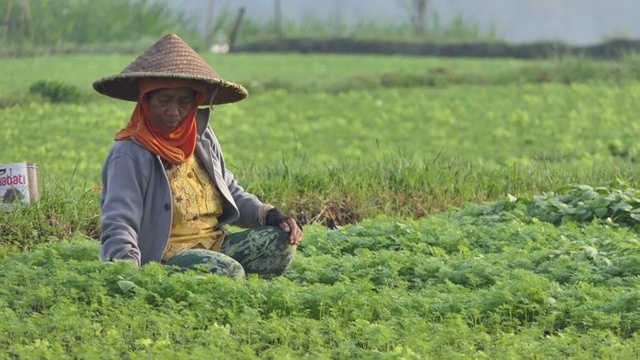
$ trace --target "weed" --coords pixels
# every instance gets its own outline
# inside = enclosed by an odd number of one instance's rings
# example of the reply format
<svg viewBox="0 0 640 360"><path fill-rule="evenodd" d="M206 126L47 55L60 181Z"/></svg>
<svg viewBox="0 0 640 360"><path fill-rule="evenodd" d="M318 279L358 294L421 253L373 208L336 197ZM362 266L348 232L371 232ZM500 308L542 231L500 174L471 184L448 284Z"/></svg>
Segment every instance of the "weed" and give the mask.
<svg viewBox="0 0 640 360"><path fill-rule="evenodd" d="M81 92L76 86L58 81L39 81L32 84L29 88L29 93L33 95L38 95L47 100L53 103L76 103L82 100Z"/></svg>

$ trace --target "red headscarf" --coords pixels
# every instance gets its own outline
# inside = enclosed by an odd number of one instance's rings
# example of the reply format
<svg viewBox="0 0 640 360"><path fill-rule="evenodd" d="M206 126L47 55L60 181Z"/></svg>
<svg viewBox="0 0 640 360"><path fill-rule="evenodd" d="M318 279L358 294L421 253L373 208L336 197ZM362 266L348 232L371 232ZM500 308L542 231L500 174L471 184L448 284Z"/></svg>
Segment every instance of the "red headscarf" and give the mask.
<svg viewBox="0 0 640 360"><path fill-rule="evenodd" d="M197 82L181 79L174 79L144 78L139 81L140 96L129 123L126 127L116 134L115 140L123 140L134 138L147 150L174 164L184 163L194 153L197 136L197 125L195 119L198 107L206 101L207 93L206 88ZM163 88L178 88L180 87L190 87L196 91L196 98L193 106L188 112L185 119L175 131L167 133L159 129L150 117L149 101L146 95L151 91Z"/></svg>

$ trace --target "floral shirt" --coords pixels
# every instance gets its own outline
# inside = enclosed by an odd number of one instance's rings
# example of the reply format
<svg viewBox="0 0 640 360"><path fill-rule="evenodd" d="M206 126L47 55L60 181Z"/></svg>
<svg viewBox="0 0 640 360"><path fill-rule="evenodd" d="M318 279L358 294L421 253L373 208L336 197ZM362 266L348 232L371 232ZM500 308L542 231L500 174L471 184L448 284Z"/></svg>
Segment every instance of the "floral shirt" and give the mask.
<svg viewBox="0 0 640 360"><path fill-rule="evenodd" d="M174 165L167 169L167 174L172 196L173 213L171 231L169 241L162 258L165 261L182 251L195 248L201 248L218 251L226 234L221 230L213 231L218 224L218 217L222 215L223 207L222 197L203 165L195 156L191 156L184 164Z"/></svg>

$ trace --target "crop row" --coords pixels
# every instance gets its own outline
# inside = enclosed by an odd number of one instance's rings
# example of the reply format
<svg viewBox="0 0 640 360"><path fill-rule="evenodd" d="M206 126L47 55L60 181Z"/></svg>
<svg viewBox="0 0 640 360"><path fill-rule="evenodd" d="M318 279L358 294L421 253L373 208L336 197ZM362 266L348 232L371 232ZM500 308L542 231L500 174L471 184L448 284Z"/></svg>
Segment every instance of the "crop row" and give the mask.
<svg viewBox="0 0 640 360"><path fill-rule="evenodd" d="M158 264L137 269L125 263L104 266L97 258L97 242L75 238L38 247L35 251L10 255L0 261L0 343L5 355L30 356L34 355L73 356L108 350L109 356L169 354L186 357L209 351L247 357L312 356L415 356L486 356L535 358L555 355L603 357L638 354L639 250L636 233L598 223L554 225L539 222L507 211L500 217L479 215L474 206L461 211L412 221L381 217L332 231L318 226L307 227L307 237L290 272L283 278L266 282L253 277L243 283L199 272L178 273ZM535 353L524 352L534 346Z"/></svg>

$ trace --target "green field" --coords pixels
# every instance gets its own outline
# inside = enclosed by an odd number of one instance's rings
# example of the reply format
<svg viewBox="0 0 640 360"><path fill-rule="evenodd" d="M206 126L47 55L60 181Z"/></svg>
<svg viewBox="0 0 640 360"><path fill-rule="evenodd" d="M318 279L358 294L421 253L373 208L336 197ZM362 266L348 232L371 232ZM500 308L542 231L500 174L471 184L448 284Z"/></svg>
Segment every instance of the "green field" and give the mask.
<svg viewBox="0 0 640 360"><path fill-rule="evenodd" d="M530 62L522 60L490 60L477 61L470 59L452 59L445 62L434 58L395 56L384 57L372 56L339 55L265 54L225 54L221 55L203 54L203 58L224 78L250 86L252 82L280 80L286 82L294 82L298 85L316 85L341 84L344 80L352 77L371 76L400 71L408 73L422 72L428 69L446 66L457 70L461 69L493 72L516 68ZM118 73L134 60L134 55L116 55L109 56L83 55L16 58L0 58L0 68L7 70L0 87L0 96L27 89L32 82L39 80L62 80L76 85L88 91L91 87L91 83L101 77Z"/></svg>
<svg viewBox="0 0 640 360"><path fill-rule="evenodd" d="M101 167L116 132L127 123L133 104L97 96L90 88L93 80L121 71L133 58L126 56L65 56L1 59L0 104L17 104L0 108L1 140L0 164L27 161L39 164L43 199L37 204L0 215L0 358L208 358L225 355L236 358L370 358L374 359L471 358L599 358L626 359L639 357L640 245L637 222L640 217L640 195L637 191L639 144L640 82L633 76L607 78L620 64L561 60L548 62L363 56L226 54L204 56L224 78L245 84L252 94L246 101L214 108L212 122L230 167L247 189L305 221L306 237L291 271L273 282L252 278L243 283L195 272L181 274L155 264L137 270L124 264L105 266L98 261L99 210L97 192ZM77 103L47 103L29 95L30 85L40 80L59 81L79 87L84 99ZM535 80L542 68L551 80ZM628 60L623 69L633 69Z"/></svg>

